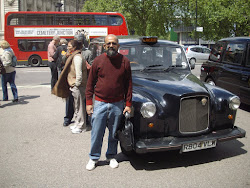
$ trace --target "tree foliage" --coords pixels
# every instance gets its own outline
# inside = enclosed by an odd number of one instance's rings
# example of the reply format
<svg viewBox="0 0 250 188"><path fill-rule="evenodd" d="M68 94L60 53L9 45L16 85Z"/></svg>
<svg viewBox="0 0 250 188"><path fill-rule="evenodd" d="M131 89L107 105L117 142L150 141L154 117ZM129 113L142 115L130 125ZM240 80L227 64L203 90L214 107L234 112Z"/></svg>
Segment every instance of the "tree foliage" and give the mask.
<svg viewBox="0 0 250 188"><path fill-rule="evenodd" d="M154 0L156 1L148 0L104 0L106 1L100 0L87 0L84 5L82 11L89 12L120 12L125 16L130 33L138 35L155 35L165 37L167 36L166 29L168 25L173 14L169 13L175 9L171 9L171 3L167 0Z"/></svg>
<svg viewBox="0 0 250 188"><path fill-rule="evenodd" d="M197 1L197 26L203 27L203 33L199 33L200 37L201 38L213 40L217 40L221 38L232 36L248 36L250 31L250 27L249 23L250 19L250 5L249 0L208 0L182 0L180 1L183 5L185 1L188 8L182 9L189 13L182 17L182 19L186 20L186 25L190 24L195 25L196 19L196 1ZM189 20L186 18L190 18Z"/></svg>
<svg viewBox="0 0 250 188"><path fill-rule="evenodd" d="M205 39L216 40L224 37L228 37L233 35L238 36L249 35L250 30L250 26L249 22L250 18L250 5L249 0L208 0L210 1L204 0L104 0L86 0L82 11L87 12L120 12L125 16L130 33L138 35L153 35L166 38L168 35L167 31L169 27L175 27L180 25L178 24L183 24L186 26L196 26L196 1L197 3L197 26L203 27L203 32L199 33L199 37Z"/></svg>

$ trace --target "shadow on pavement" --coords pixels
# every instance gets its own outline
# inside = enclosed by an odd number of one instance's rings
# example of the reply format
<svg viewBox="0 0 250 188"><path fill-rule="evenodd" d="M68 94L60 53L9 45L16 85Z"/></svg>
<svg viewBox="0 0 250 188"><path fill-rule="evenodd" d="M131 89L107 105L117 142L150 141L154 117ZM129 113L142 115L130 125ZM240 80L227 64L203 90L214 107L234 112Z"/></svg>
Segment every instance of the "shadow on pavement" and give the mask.
<svg viewBox="0 0 250 188"><path fill-rule="evenodd" d="M191 152L185 153L180 154L179 151L174 151L160 152L144 154L138 155L140 154L134 154L128 157L121 153L117 154L117 159L119 162L126 161L130 161L131 165L133 166L135 170L146 170L150 171L154 170L167 169L182 167L186 167L214 162L233 157L247 153L247 151L241 148L245 145L236 139L231 141L218 144L216 148L210 149Z"/></svg>
<svg viewBox="0 0 250 188"><path fill-rule="evenodd" d="M3 104L0 105L0 108L3 108L8 106L21 105L19 104L23 105L27 104L30 102L26 100L33 99L40 97L40 95L35 96L23 95L22 96L18 96L18 102L12 102L12 100L9 100L7 103Z"/></svg>
<svg viewBox="0 0 250 188"><path fill-rule="evenodd" d="M52 84L50 83L43 83L39 85L46 85L50 86Z"/></svg>

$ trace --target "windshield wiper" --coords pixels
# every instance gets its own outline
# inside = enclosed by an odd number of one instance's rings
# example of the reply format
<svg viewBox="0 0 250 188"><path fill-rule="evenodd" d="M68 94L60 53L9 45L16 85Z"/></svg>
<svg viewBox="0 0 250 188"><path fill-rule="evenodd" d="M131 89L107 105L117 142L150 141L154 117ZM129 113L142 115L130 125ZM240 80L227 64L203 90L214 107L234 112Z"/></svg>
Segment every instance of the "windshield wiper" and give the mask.
<svg viewBox="0 0 250 188"><path fill-rule="evenodd" d="M143 69L140 71L148 70L152 70L152 68L157 67L164 66L161 64L153 64L155 65L151 65L147 66Z"/></svg>
<svg viewBox="0 0 250 188"><path fill-rule="evenodd" d="M176 67L182 67L182 65L172 65L167 68L163 69L165 71L170 71L174 69Z"/></svg>
<svg viewBox="0 0 250 188"><path fill-rule="evenodd" d="M146 66L146 68L155 67L164 66L161 64L156 64L152 65Z"/></svg>

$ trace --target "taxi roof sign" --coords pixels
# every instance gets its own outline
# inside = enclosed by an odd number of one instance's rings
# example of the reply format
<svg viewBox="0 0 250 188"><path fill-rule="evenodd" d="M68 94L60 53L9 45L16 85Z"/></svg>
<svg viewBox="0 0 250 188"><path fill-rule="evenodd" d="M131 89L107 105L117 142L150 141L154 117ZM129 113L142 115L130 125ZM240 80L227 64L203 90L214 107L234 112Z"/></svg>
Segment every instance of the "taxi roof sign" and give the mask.
<svg viewBox="0 0 250 188"><path fill-rule="evenodd" d="M142 43L153 44L157 43L158 39L158 37L154 36L145 36L141 38L141 41Z"/></svg>

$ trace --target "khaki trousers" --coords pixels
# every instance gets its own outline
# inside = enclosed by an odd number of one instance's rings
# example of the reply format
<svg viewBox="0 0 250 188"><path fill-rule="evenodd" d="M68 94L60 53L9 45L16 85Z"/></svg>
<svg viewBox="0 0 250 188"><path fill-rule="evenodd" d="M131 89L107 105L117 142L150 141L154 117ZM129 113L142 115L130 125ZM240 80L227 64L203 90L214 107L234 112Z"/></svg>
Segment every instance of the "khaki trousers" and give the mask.
<svg viewBox="0 0 250 188"><path fill-rule="evenodd" d="M83 87L78 87L74 86L73 88L70 88L72 95L74 99L74 115L75 123L74 123L77 128L84 129L86 128L86 113L85 98L85 88Z"/></svg>

